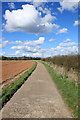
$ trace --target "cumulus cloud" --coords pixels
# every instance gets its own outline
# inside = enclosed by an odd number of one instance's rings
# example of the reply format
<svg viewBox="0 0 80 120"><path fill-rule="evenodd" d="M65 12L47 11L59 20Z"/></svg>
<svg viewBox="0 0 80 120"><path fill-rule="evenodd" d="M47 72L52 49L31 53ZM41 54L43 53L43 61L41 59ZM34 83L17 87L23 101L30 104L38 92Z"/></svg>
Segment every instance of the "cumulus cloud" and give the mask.
<svg viewBox="0 0 80 120"><path fill-rule="evenodd" d="M50 14L52 12L47 8L40 6L38 8L39 11L41 11L42 13L44 13L44 14ZM34 2L35 3L35 2ZM35 5L35 4L34 5Z"/></svg>
<svg viewBox="0 0 80 120"><path fill-rule="evenodd" d="M25 2L23 1L27 2L36 2L40 3L43 2L47 2L49 0L19 0L17 1L22 2L20 1Z"/></svg>
<svg viewBox="0 0 80 120"><path fill-rule="evenodd" d="M76 20L74 23L74 26L80 25L80 21Z"/></svg>
<svg viewBox="0 0 80 120"><path fill-rule="evenodd" d="M67 47L62 49L61 52L62 52L66 54L78 54L78 47L77 46L73 46L71 47Z"/></svg>
<svg viewBox="0 0 80 120"><path fill-rule="evenodd" d="M14 54L10 54L10 56L15 55L20 55L21 54L22 56L23 52L28 52L32 53L41 52L45 51L45 49L43 49L39 46L44 43L45 39L45 37L39 37L39 39L38 40L30 41L25 41L23 42L18 40L14 41L1 41L0 47L1 49L5 47L6 47L7 44L16 44L12 46L11 49L15 50L13 49L17 50Z"/></svg>
<svg viewBox="0 0 80 120"><path fill-rule="evenodd" d="M11 56L13 55L17 55L16 56L21 54L23 56L26 56L28 52L30 53L29 56L31 53L31 56L37 56L37 57L41 56L42 53L46 51L46 49L43 49L39 46L44 43L45 39L45 37L39 37L39 39L38 40L30 41L26 41L22 43L20 41L16 41L16 43L20 43L20 44L13 46L10 48L14 50L15 48L16 52L13 54L11 54ZM13 43L14 45L14 42L10 42ZM23 54L24 52L24 55Z"/></svg>
<svg viewBox="0 0 80 120"><path fill-rule="evenodd" d="M2 38L0 38L0 42L2 42Z"/></svg>
<svg viewBox="0 0 80 120"><path fill-rule="evenodd" d="M22 9L14 10L11 11L11 12L8 10L6 10L4 17L6 21L5 28L7 31L23 31L34 34L45 34L51 32L53 30L57 29L59 26L57 24L53 24L52 21L53 19L54 21L55 17L50 15L50 14L45 15L44 17L40 17L39 13L33 5L25 4L27 5L22 5Z"/></svg>
<svg viewBox="0 0 80 120"><path fill-rule="evenodd" d="M22 44L22 41L15 40L17 41L9 42L11 44Z"/></svg>
<svg viewBox="0 0 80 120"><path fill-rule="evenodd" d="M0 44L0 50L2 48L2 44Z"/></svg>
<svg viewBox="0 0 80 120"><path fill-rule="evenodd" d="M19 44L25 46L26 45L30 45L35 46L43 44L45 40L45 37L39 37L39 39L38 40L30 41L29 40L24 42L16 40L16 41L9 42L9 44Z"/></svg>
<svg viewBox="0 0 80 120"><path fill-rule="evenodd" d="M77 54L78 54L78 48L79 47L75 46L70 47L72 46L66 47L62 47L58 46L55 48L51 48L52 53L53 51L53 56L62 55Z"/></svg>
<svg viewBox="0 0 80 120"><path fill-rule="evenodd" d="M61 50L63 48L60 46L58 46L54 48L51 48L51 50L56 51Z"/></svg>
<svg viewBox="0 0 80 120"><path fill-rule="evenodd" d="M36 53L31 54L36 57L38 57L42 56L42 54L38 52Z"/></svg>
<svg viewBox="0 0 80 120"><path fill-rule="evenodd" d="M51 15L52 14L47 14L47 16L46 14L44 18L43 16L41 23L42 21L42 25L43 23L46 24L44 23L49 22L56 19L56 17Z"/></svg>
<svg viewBox="0 0 80 120"><path fill-rule="evenodd" d="M5 46L10 42L8 41L2 41L0 44L0 49L5 48L3 47L7 47Z"/></svg>
<svg viewBox="0 0 80 120"><path fill-rule="evenodd" d="M55 38L51 38L50 40L49 38L49 42L51 42L55 40Z"/></svg>
<svg viewBox="0 0 80 120"><path fill-rule="evenodd" d="M27 56L28 57L32 55L26 53L22 53L22 56Z"/></svg>
<svg viewBox="0 0 80 120"><path fill-rule="evenodd" d="M18 49L15 53L9 54L7 55L10 56L26 56L28 57L32 54L25 53L19 50Z"/></svg>
<svg viewBox="0 0 80 120"><path fill-rule="evenodd" d="M42 49L42 48L38 46L34 47L26 46L18 46L20 45L11 47L11 49L16 49L17 51L13 54L11 54L11 56L14 55L18 55L19 57L19 55L23 56L27 56L40 57L44 54L45 54L47 50L46 49ZM29 54L28 55L28 53L29 53Z"/></svg>
<svg viewBox="0 0 80 120"><path fill-rule="evenodd" d="M60 43L59 46L68 46L77 45L77 43L75 42L68 42L66 43Z"/></svg>
<svg viewBox="0 0 80 120"><path fill-rule="evenodd" d="M15 4L11 2L9 3L8 4L9 8L11 9L15 9Z"/></svg>
<svg viewBox="0 0 80 120"><path fill-rule="evenodd" d="M64 42L70 42L72 40L68 38L69 39L64 40Z"/></svg>
<svg viewBox="0 0 80 120"><path fill-rule="evenodd" d="M36 45L39 45L44 43L45 38L44 37L40 37L39 40L31 41L25 42L24 45L34 45L32 46Z"/></svg>
<svg viewBox="0 0 80 120"><path fill-rule="evenodd" d="M19 46L12 46L11 49L16 49L26 52L30 52L34 53L38 51L38 48L34 47L26 46L21 46L17 45Z"/></svg>
<svg viewBox="0 0 80 120"><path fill-rule="evenodd" d="M62 12L65 10L74 11L75 11L75 10L78 6L78 4L79 0L62 0L64 1L60 2L61 7L58 8L59 11Z"/></svg>
<svg viewBox="0 0 80 120"><path fill-rule="evenodd" d="M5 52L0 52L0 56L1 56L5 55Z"/></svg>
<svg viewBox="0 0 80 120"><path fill-rule="evenodd" d="M50 53L51 51L54 56L57 55L63 55L74 54L78 54L78 43L74 42L70 42L70 39L67 39L63 42L59 43L59 45L54 48L51 48L50 51Z"/></svg>
<svg viewBox="0 0 80 120"><path fill-rule="evenodd" d="M21 56L22 54L23 53L19 50L18 49L15 53L11 54L8 55L10 56Z"/></svg>
<svg viewBox="0 0 80 120"><path fill-rule="evenodd" d="M12 46L11 49L23 49L23 46L18 46L20 45L16 46Z"/></svg>
<svg viewBox="0 0 80 120"><path fill-rule="evenodd" d="M62 28L64 29L59 29L56 34L67 33L68 29L66 28Z"/></svg>
<svg viewBox="0 0 80 120"><path fill-rule="evenodd" d="M21 54L21 51L15 51L17 52L14 54L19 55Z"/></svg>
<svg viewBox="0 0 80 120"><path fill-rule="evenodd" d="M18 2L32 2L34 0L18 0Z"/></svg>

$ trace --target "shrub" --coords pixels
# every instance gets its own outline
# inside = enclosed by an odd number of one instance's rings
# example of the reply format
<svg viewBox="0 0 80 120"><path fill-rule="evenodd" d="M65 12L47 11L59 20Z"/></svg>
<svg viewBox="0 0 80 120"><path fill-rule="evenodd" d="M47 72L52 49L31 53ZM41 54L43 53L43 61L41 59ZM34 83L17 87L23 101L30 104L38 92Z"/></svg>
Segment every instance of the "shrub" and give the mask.
<svg viewBox="0 0 80 120"><path fill-rule="evenodd" d="M56 56L51 58L51 57L43 59L42 58L43 61L52 62L54 64L56 64L62 67L63 66L64 67L69 71L71 69L78 71L80 68L79 59L80 61L79 57L80 59L80 55L65 55L61 56Z"/></svg>

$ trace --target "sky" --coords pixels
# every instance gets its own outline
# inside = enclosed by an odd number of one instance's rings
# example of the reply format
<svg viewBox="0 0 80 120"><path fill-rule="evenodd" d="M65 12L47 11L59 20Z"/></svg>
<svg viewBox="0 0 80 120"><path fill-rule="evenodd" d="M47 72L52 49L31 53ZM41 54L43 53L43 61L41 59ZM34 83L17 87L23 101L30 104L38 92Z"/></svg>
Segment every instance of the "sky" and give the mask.
<svg viewBox="0 0 80 120"><path fill-rule="evenodd" d="M2 55L12 57L12 56L16 57L25 56L30 57L28 56L35 57L51 57L59 55L73 54L77 54L78 52L78 27L80 24L80 20L79 22L78 17L80 17L78 14L78 1L80 0L73 0L74 2L69 1L71 0L67 0L68 2L65 0L62 2L32 2L32 0L25 0L28 2L26 2L23 0L19 0L16 2L4 2L3 0L2 5L2 23L0 23L1 26L2 24L2 30L0 26L0 28L2 32L2 38L0 34L0 56Z"/></svg>

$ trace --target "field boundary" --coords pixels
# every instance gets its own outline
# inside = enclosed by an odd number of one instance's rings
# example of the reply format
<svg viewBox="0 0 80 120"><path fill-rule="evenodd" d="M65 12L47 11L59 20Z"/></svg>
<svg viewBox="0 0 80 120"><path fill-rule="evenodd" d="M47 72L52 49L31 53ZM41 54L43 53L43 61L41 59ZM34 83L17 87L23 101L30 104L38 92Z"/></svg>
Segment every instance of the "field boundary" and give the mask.
<svg viewBox="0 0 80 120"><path fill-rule="evenodd" d="M71 81L69 81L67 80L67 76L65 75L61 75L56 73L53 67L52 67L46 63L44 62L42 62L48 71L51 76L53 81L54 81L57 87L65 102L65 104L66 102L69 107L71 112L72 111L74 117L78 117L79 116L78 105L78 86L75 86L75 83Z"/></svg>
<svg viewBox="0 0 80 120"><path fill-rule="evenodd" d="M20 76L22 76L25 72L28 71L29 69L33 67L28 68L27 70L26 69L20 72L15 75L5 80L5 81L3 81L2 83L0 83L0 91L1 89L5 89L6 87L5 86L9 87L9 85L4 85L7 84L7 82L11 82L10 84L15 81L16 78L18 80ZM13 81L11 82L11 81Z"/></svg>
<svg viewBox="0 0 80 120"><path fill-rule="evenodd" d="M16 82L9 84L11 85L7 88L6 88L0 92L0 109L2 109L2 108L10 99L14 94L22 85L32 73L35 69L37 65L37 62L35 62L35 64L29 69L21 76L19 78Z"/></svg>

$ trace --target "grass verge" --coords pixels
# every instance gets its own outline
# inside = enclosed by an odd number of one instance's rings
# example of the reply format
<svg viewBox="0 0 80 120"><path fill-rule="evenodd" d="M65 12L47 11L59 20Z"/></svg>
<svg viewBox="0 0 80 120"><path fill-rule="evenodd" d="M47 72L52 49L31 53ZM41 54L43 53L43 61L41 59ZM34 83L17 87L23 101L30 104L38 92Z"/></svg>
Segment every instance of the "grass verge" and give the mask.
<svg viewBox="0 0 80 120"><path fill-rule="evenodd" d="M78 105L78 86L75 85L75 82L69 81L68 80L67 76L65 75L60 75L56 73L58 72L55 72L54 68L49 66L49 65L43 62L44 65L47 69L55 83L56 83L57 87L59 90L65 101L68 105L70 109L73 113L74 118L75 117L78 117L79 116Z"/></svg>
<svg viewBox="0 0 80 120"><path fill-rule="evenodd" d="M11 84L8 88L6 88L0 92L0 109L7 103L14 94L22 85L27 79L35 69L37 65L37 62L35 62L35 64L27 71L19 78L16 82L12 83Z"/></svg>

